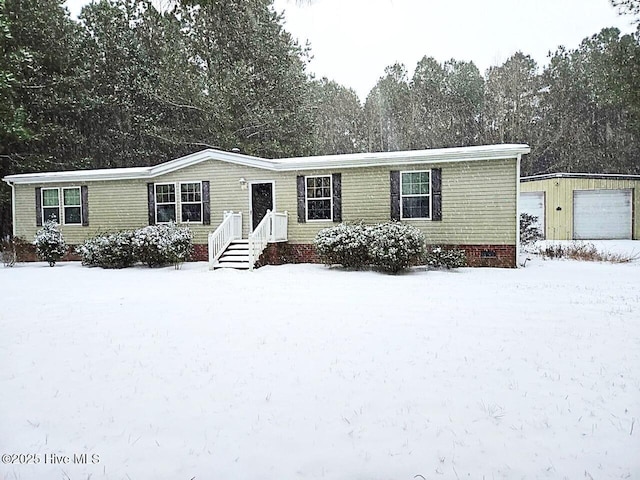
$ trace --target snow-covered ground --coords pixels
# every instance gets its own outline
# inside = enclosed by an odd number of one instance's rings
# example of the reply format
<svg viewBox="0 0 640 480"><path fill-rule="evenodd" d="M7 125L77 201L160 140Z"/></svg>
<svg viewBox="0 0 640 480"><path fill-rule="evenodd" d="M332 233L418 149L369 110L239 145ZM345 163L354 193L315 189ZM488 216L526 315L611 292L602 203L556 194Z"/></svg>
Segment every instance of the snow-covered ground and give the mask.
<svg viewBox="0 0 640 480"><path fill-rule="evenodd" d="M416 271L394 277L373 272L347 272L316 265L265 267L253 272L208 271L205 263L187 264L182 270L135 268L118 271L85 268L76 263L22 264L0 270L0 454L31 454L40 464L20 464L16 456L0 466L0 479L398 479L575 479L640 478L640 261L620 265L535 259L523 269L461 269L457 271ZM69 464L50 464L66 456Z"/></svg>

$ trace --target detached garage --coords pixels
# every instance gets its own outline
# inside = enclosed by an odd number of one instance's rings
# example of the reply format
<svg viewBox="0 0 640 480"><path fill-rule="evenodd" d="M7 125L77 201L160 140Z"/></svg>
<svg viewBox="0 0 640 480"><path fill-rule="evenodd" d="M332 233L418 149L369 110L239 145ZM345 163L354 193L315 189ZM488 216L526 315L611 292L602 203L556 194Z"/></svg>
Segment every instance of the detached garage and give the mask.
<svg viewBox="0 0 640 480"><path fill-rule="evenodd" d="M559 173L555 174L526 177L521 178L520 211L538 216L541 228L547 240L640 239L640 201L638 193L640 192L640 175L582 174Z"/></svg>

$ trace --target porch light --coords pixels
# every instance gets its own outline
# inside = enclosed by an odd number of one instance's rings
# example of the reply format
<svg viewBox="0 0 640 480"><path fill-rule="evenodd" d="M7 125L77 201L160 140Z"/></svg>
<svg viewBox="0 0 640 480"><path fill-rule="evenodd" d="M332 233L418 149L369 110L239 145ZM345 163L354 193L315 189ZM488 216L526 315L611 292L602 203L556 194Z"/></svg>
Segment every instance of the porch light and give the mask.
<svg viewBox="0 0 640 480"><path fill-rule="evenodd" d="M239 183L242 190L246 190L248 185L248 183L244 177L242 177L239 179Z"/></svg>

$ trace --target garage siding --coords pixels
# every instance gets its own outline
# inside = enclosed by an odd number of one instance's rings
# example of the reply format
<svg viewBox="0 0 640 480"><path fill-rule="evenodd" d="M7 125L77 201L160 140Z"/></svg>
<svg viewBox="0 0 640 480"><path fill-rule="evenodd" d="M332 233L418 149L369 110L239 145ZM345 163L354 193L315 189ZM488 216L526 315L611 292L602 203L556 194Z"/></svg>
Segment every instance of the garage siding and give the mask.
<svg viewBox="0 0 640 480"><path fill-rule="evenodd" d="M545 192L545 219L546 225L545 237L549 240L572 240L574 236L573 202L574 191L611 189L624 190L631 190L632 218L632 239L640 239L640 179L600 178L590 178L586 177L578 178L556 177L552 178L525 180L521 184L520 192Z"/></svg>

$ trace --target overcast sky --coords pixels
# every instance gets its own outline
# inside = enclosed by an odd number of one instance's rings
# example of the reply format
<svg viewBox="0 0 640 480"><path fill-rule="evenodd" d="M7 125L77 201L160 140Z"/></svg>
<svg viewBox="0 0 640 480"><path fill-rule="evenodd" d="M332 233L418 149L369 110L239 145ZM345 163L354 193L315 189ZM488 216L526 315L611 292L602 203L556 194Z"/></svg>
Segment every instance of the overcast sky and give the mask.
<svg viewBox="0 0 640 480"><path fill-rule="evenodd" d="M554 51L560 45L575 49L582 39L598 32L604 27L615 26L628 33L634 30L629 17L619 17L608 0L316 0L310 2L290 0L275 0L276 11L285 11L285 28L303 43L310 41L313 57L309 70L319 77L325 76L355 90L363 101L386 67L396 62L404 63L411 77L417 63L424 55L431 56L442 62L450 58L474 62L483 74L489 66L501 64L514 53L519 50L532 56L540 67L546 64L549 51ZM88 0L67 0L72 15L77 15L81 7Z"/></svg>

